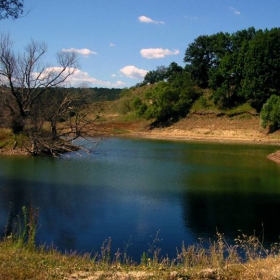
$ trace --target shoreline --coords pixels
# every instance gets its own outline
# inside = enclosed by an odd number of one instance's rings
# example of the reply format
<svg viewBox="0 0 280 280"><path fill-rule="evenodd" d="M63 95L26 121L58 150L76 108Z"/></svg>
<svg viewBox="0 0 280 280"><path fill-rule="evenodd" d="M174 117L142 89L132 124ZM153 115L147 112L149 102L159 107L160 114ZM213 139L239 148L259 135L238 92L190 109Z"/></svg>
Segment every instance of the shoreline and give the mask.
<svg viewBox="0 0 280 280"><path fill-rule="evenodd" d="M280 130L269 135L266 131L257 127L251 128L241 127L243 128L229 126L227 129L218 129L217 127L209 126L202 126L190 127L190 125L185 126L185 122L182 127L182 125L165 128L159 128L149 129L141 127L137 129L133 128L128 129L126 133L109 133L108 137L119 137L134 138L145 139L162 140L175 141L206 142L229 144L239 144L266 145L279 147L274 153L268 155L267 158L280 165Z"/></svg>
<svg viewBox="0 0 280 280"><path fill-rule="evenodd" d="M165 134L157 133L159 134L151 133L141 133L132 133L128 134L128 137L147 139L161 140L178 141L204 142L220 143L229 144L242 144L247 145L245 144L262 145L266 145L279 146L279 150L273 153L268 155L266 158L280 165L280 141L277 139L268 139L264 138L252 139L244 138L222 137L203 137L195 135L173 135Z"/></svg>
<svg viewBox="0 0 280 280"><path fill-rule="evenodd" d="M103 138L117 137L159 140L178 141L201 142L206 142L230 144L242 144L265 145L279 146L279 150L267 156L267 158L279 164L280 164L280 130L275 136L269 135L259 131L244 131L243 129L239 130L211 130L203 128L190 130L173 128L165 128L145 129L129 129L122 133L117 133L112 130L101 133L99 136ZM18 148L14 149L12 148L6 149L1 147L0 152L0 156L31 156L24 149Z"/></svg>
<svg viewBox="0 0 280 280"><path fill-rule="evenodd" d="M197 135L193 134L177 134L173 135L170 133L164 133L156 132L158 133L150 132L132 132L123 134L124 137L129 137L136 138L165 140L176 141L194 141L205 142L228 143L251 144L267 145L271 145L280 146L280 139L255 138L250 139L246 138L238 137L224 137L216 135L217 136L209 136L211 137ZM114 136L118 136L122 137L122 135L111 135Z"/></svg>

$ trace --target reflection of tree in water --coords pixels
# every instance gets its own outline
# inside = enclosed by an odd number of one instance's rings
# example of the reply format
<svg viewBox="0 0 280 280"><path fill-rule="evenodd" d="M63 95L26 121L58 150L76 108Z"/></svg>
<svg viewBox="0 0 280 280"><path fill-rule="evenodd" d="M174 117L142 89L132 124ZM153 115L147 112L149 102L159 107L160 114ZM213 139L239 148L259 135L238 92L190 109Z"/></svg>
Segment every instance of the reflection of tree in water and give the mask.
<svg viewBox="0 0 280 280"><path fill-rule="evenodd" d="M280 211L280 199L279 195L249 194L224 194L205 192L199 193L187 193L184 195L183 206L183 217L186 227L191 229L198 237L213 237L217 231L225 234L226 238L232 240L240 234L239 230L243 233L249 235L256 234L259 238L264 234L265 242L269 244L277 242L280 234L280 225L275 217Z"/></svg>

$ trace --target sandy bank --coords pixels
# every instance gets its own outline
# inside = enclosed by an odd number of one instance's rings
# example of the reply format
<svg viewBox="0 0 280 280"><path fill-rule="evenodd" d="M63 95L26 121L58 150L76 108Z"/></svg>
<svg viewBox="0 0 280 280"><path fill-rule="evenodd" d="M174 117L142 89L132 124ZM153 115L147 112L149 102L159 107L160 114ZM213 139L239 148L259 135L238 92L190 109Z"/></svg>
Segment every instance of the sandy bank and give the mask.
<svg viewBox="0 0 280 280"><path fill-rule="evenodd" d="M240 118L216 117L190 115L186 118L167 127L161 127L151 128L148 122L127 122L111 121L103 125L104 131L103 129L104 135L129 137L155 139L181 141L193 141L225 143L238 143L264 145L272 145L279 146L280 151L280 131L270 134L264 129L260 127L259 117ZM280 163L280 157L270 157L276 162Z"/></svg>
<svg viewBox="0 0 280 280"><path fill-rule="evenodd" d="M225 143L238 143L264 145L272 145L279 146L279 152L271 154L267 157L275 162L280 163L280 131L270 134L264 129L260 127L259 117L239 118L200 116L190 114L187 118L181 120L167 127L161 127L151 128L150 123L146 121L137 121L131 122L119 121L117 116L112 117L106 122L95 123L94 125L89 127L93 136L110 137L128 137L154 139L182 141L193 141ZM27 155L27 151L20 149L8 150L0 149L0 155Z"/></svg>

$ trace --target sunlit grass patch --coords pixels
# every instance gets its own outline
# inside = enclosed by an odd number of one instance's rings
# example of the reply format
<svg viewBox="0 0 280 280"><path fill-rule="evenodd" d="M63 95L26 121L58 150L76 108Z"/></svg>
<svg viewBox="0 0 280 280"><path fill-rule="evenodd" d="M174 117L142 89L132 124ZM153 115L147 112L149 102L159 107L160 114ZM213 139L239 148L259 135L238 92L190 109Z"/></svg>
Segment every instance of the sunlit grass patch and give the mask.
<svg viewBox="0 0 280 280"><path fill-rule="evenodd" d="M11 146L12 148L14 137L13 139L13 134L11 130L10 129L2 128L0 130L0 148L7 147Z"/></svg>
<svg viewBox="0 0 280 280"><path fill-rule="evenodd" d="M28 143L29 143L28 137L24 134L21 134L17 135L13 134L11 129L5 128L1 128L0 131L0 149L6 149L10 150L11 149L28 147Z"/></svg>

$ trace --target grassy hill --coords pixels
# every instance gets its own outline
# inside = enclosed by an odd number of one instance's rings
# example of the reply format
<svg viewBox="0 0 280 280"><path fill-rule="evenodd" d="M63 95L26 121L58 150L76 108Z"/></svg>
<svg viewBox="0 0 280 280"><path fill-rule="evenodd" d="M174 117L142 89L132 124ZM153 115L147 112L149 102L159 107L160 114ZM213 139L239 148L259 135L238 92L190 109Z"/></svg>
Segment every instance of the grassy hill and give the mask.
<svg viewBox="0 0 280 280"><path fill-rule="evenodd" d="M211 92L208 90L204 90L191 107L188 115L169 125L153 126L153 120L147 120L138 116L136 111L133 108L133 101L136 98L144 98L146 91L154 86L150 85L142 87L126 90L122 93L120 98L116 100L99 103L102 110L101 118L96 132L101 134L120 135L168 139L182 139L217 140L270 142L276 144L280 141L280 132L268 133L268 130L261 127L259 113L248 103L229 109L220 108L216 106L211 98Z"/></svg>

